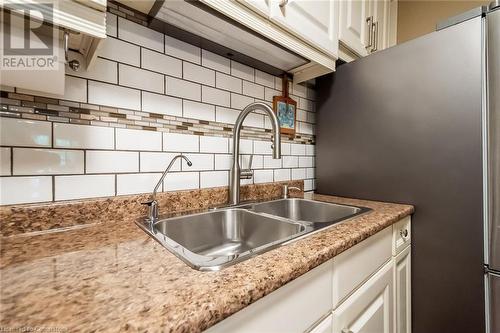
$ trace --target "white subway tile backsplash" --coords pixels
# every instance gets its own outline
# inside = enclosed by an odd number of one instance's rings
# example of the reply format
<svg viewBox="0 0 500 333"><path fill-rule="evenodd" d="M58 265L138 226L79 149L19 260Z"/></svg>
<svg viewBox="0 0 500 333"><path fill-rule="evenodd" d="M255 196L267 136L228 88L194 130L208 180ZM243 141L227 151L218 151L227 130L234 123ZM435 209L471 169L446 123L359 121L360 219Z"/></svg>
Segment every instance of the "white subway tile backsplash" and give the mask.
<svg viewBox="0 0 500 333"><path fill-rule="evenodd" d="M256 98L260 99L264 99L264 87L260 85L246 81L243 81L243 94L246 95Z"/></svg>
<svg viewBox="0 0 500 333"><path fill-rule="evenodd" d="M291 144L289 143L283 143L283 141L282 140L281 147L281 154L284 155L290 155L291 153Z"/></svg>
<svg viewBox="0 0 500 333"><path fill-rule="evenodd" d="M81 69L78 71L66 71L74 75L83 78L92 79L100 81L104 81L109 83L118 84L118 78L117 63L99 57L95 59L94 64L90 70L86 70L85 68Z"/></svg>
<svg viewBox="0 0 500 333"><path fill-rule="evenodd" d="M98 55L103 57L109 59L123 63L138 66L140 65L140 47L124 41L114 38L109 38L109 37L102 41L102 45L98 48Z"/></svg>
<svg viewBox="0 0 500 333"><path fill-rule="evenodd" d="M79 150L55 149L25 148L13 148L13 175L32 175L55 174L82 174L84 171L84 152Z"/></svg>
<svg viewBox="0 0 500 333"><path fill-rule="evenodd" d="M255 170L254 173L254 183L262 183L273 182L273 170Z"/></svg>
<svg viewBox="0 0 500 333"><path fill-rule="evenodd" d="M301 156L297 158L299 159L299 164L298 166L302 168L303 167L313 167L313 157L306 156L306 157Z"/></svg>
<svg viewBox="0 0 500 333"><path fill-rule="evenodd" d="M177 98L143 91L142 94L142 111L169 115L182 117L182 99Z"/></svg>
<svg viewBox="0 0 500 333"><path fill-rule="evenodd" d="M215 170L230 170L232 162L232 155L226 154L216 154L215 157Z"/></svg>
<svg viewBox="0 0 500 333"><path fill-rule="evenodd" d="M248 139L241 139L240 137L240 145L239 143L240 150L240 154L252 154L254 153L253 148L253 141ZM233 138L230 138L229 141L229 152L232 153L233 151Z"/></svg>
<svg viewBox="0 0 500 333"><path fill-rule="evenodd" d="M242 92L242 80L238 78L232 77L232 76L217 72L216 75L216 87L222 89L241 94Z"/></svg>
<svg viewBox="0 0 500 333"><path fill-rule="evenodd" d="M290 174L291 174L291 170L289 169L277 169L275 170L274 171L274 181L287 181L291 179Z"/></svg>
<svg viewBox="0 0 500 333"><path fill-rule="evenodd" d="M314 125L307 123L302 122L298 122L299 127L298 131L299 133L308 134L312 135L314 132L314 128L313 130Z"/></svg>
<svg viewBox="0 0 500 333"><path fill-rule="evenodd" d="M205 86L203 86L202 89L202 102L207 103L213 104L221 106L228 107L230 106L230 93L226 91L218 89Z"/></svg>
<svg viewBox="0 0 500 333"><path fill-rule="evenodd" d="M292 179L294 180L305 179L306 177L306 169L302 168L303 169L292 169Z"/></svg>
<svg viewBox="0 0 500 333"><path fill-rule="evenodd" d="M280 77L276 77L274 78L275 82L275 89L279 91L282 91L282 80L284 80Z"/></svg>
<svg viewBox="0 0 500 333"><path fill-rule="evenodd" d="M185 100L183 102L183 117L187 118L204 120L211 121L215 121L215 106L207 104Z"/></svg>
<svg viewBox="0 0 500 333"><path fill-rule="evenodd" d="M265 88L265 98L264 96L265 101L272 102L274 96L280 96L281 94L281 92L277 90L266 87Z"/></svg>
<svg viewBox="0 0 500 333"><path fill-rule="evenodd" d="M139 172L139 152L107 151L86 151L86 173L108 173L135 172Z"/></svg>
<svg viewBox="0 0 500 333"><path fill-rule="evenodd" d="M169 95L199 101L201 101L201 86L196 83L186 81L181 79L177 79L172 77L166 77L166 93Z"/></svg>
<svg viewBox="0 0 500 333"><path fill-rule="evenodd" d="M176 153L156 152L140 152L140 172L163 172L167 167L170 163L173 158L177 155ZM171 171L181 171L181 165L180 160L174 161Z"/></svg>
<svg viewBox="0 0 500 333"><path fill-rule="evenodd" d="M117 37L117 16L111 13L107 12L106 15L106 32L107 36Z"/></svg>
<svg viewBox="0 0 500 333"><path fill-rule="evenodd" d="M88 83L89 90L88 103L129 109L140 109L140 91L138 90L113 85L89 80Z"/></svg>
<svg viewBox="0 0 500 333"><path fill-rule="evenodd" d="M209 68L215 69L215 70L229 74L230 72L230 61L229 59L208 51L204 50L202 50L202 65Z"/></svg>
<svg viewBox="0 0 500 333"><path fill-rule="evenodd" d="M291 144L291 155L305 155L306 153L306 145L300 144Z"/></svg>
<svg viewBox="0 0 500 333"><path fill-rule="evenodd" d="M143 173L139 174L123 174L117 175L116 181L117 195L126 195L144 193L148 193L152 192L155 186L161 177L161 173ZM162 188L160 184L159 192L161 192Z"/></svg>
<svg viewBox="0 0 500 333"><path fill-rule="evenodd" d="M203 67L198 65L187 62L183 62L183 78L187 80L192 81L206 85L215 86L215 71Z"/></svg>
<svg viewBox="0 0 500 333"><path fill-rule="evenodd" d="M284 156L282 157L283 161L283 167L286 168L294 168L299 166L299 160L298 156Z"/></svg>
<svg viewBox="0 0 500 333"><path fill-rule="evenodd" d="M188 61L198 64L201 64L201 57L200 52L201 54L200 48L176 39L169 36L165 36L165 53L172 56Z"/></svg>
<svg viewBox="0 0 500 333"><path fill-rule="evenodd" d="M163 184L163 192L172 191L196 189L199 189L199 184L200 172L176 172L174 173L169 173L165 178Z"/></svg>
<svg viewBox="0 0 500 333"><path fill-rule="evenodd" d="M229 151L229 142L228 138L218 137L204 136L200 136L200 152L215 153L228 153Z"/></svg>
<svg viewBox="0 0 500 333"><path fill-rule="evenodd" d="M157 131L137 130L116 128L116 149L121 150L131 150L154 151L162 151L162 133Z"/></svg>
<svg viewBox="0 0 500 333"><path fill-rule="evenodd" d="M315 178L315 168L307 168L306 171L306 178Z"/></svg>
<svg viewBox="0 0 500 333"><path fill-rule="evenodd" d="M163 133L163 150L173 152L199 152L199 136L186 134L170 133Z"/></svg>
<svg viewBox="0 0 500 333"><path fill-rule="evenodd" d="M65 78L65 88L64 99L74 101L86 103L87 101L87 80L66 75Z"/></svg>
<svg viewBox="0 0 500 333"><path fill-rule="evenodd" d="M296 115L296 119L299 121L307 121L307 114L308 112L303 110L297 109Z"/></svg>
<svg viewBox="0 0 500 333"><path fill-rule="evenodd" d="M52 201L52 176L35 176L33 177L0 177L0 205L6 205L28 203Z"/></svg>
<svg viewBox="0 0 500 333"><path fill-rule="evenodd" d="M200 188L208 188L215 187L228 186L229 176L229 175L228 171L212 171L208 172L201 172L200 175Z"/></svg>
<svg viewBox="0 0 500 333"><path fill-rule="evenodd" d="M274 89L275 86L274 77L273 75L263 72L259 70L255 70L255 82L257 83Z"/></svg>
<svg viewBox="0 0 500 333"><path fill-rule="evenodd" d="M310 155L315 155L315 145L306 145L306 155L312 156Z"/></svg>
<svg viewBox="0 0 500 333"><path fill-rule="evenodd" d="M198 126L198 121L212 121L234 124L242 109L256 100L271 106L273 96L281 94L281 79L224 57L172 38L108 12L107 28L108 38L101 44L95 64L89 71L82 68L79 72L67 72L65 83L65 95L59 105L52 105L51 110L71 112L67 107L79 107L95 110L96 114L88 115L91 126L57 122L53 123L0 117L0 156L0 179L12 193L2 189L1 204L86 198L150 192L164 170L176 154L183 153L193 161L193 167L178 160L164 181L165 191L227 186L232 159L232 139L212 133L212 124L200 123L205 136L162 132L184 130L171 128L183 121L169 116L190 118ZM248 168L251 154L253 159L254 178L240 181L245 184L304 179L306 189L313 190L315 186L314 145L293 143L285 139L282 145L282 159L272 159L271 141L240 139L240 168ZM290 82L292 97L298 102L297 121L297 133L315 134L315 91L302 85L294 87ZM243 135L252 127L271 128L270 119L261 112L253 112L244 121ZM138 126L167 126L156 131L139 130L128 128L134 120ZM99 112L117 112L126 114L126 119L120 120ZM57 96L18 89L16 92L53 98ZM33 189L33 197L22 197L27 191L23 188ZM119 111L100 109L100 105L119 108ZM147 112L166 116L149 116ZM0 87L4 91L14 91L6 87ZM66 118L53 119L62 122ZM15 193L20 187L23 193Z"/></svg>
<svg viewBox="0 0 500 333"><path fill-rule="evenodd" d="M307 92L307 88L303 85L294 85L293 84L292 89L293 94L303 98L304 98L308 97L306 96Z"/></svg>
<svg viewBox="0 0 500 333"><path fill-rule="evenodd" d="M125 86L160 93L164 93L164 76L147 70L143 70L138 68L122 64L119 64L119 84Z"/></svg>
<svg viewBox="0 0 500 333"><path fill-rule="evenodd" d="M11 173L11 148L0 148L0 174L1 176L10 175Z"/></svg>
<svg viewBox="0 0 500 333"><path fill-rule="evenodd" d="M243 123L244 126L249 126L253 127L262 128L264 125L264 121L265 117L264 115L253 112L249 114L248 114Z"/></svg>
<svg viewBox="0 0 500 333"><path fill-rule="evenodd" d="M243 79L248 80L253 82L254 80L254 70L253 68L248 66L231 60L231 75L234 76L239 77Z"/></svg>
<svg viewBox="0 0 500 333"><path fill-rule="evenodd" d="M188 157L192 163L192 165L190 168L184 160L182 160L182 171L195 171L214 170L214 155L212 154L190 154Z"/></svg>
<svg viewBox="0 0 500 333"><path fill-rule="evenodd" d="M182 61L164 54L147 49L142 48L141 66L142 68L162 73L168 75L178 77L182 77Z"/></svg>
<svg viewBox="0 0 500 333"><path fill-rule="evenodd" d="M66 124L58 123L53 123L54 131L54 147L61 148L74 148L97 149L114 149L114 128L83 125Z"/></svg>
<svg viewBox="0 0 500 333"><path fill-rule="evenodd" d="M263 158L264 168L270 168L274 169L281 168L282 166L282 160L286 157L282 157L282 159L274 159L272 156L264 156ZM284 165L283 165L284 168L286 166Z"/></svg>
<svg viewBox="0 0 500 333"><path fill-rule="evenodd" d="M311 191L315 188L312 187L314 186L313 184L313 180L309 179L305 179L307 180L304 180L304 190L305 192L310 191Z"/></svg>
<svg viewBox="0 0 500 333"><path fill-rule="evenodd" d="M164 35L161 33L138 24L120 17L118 19L118 36L119 38L130 42L136 44L161 52L165 51L164 50Z"/></svg>
<svg viewBox="0 0 500 333"><path fill-rule="evenodd" d="M216 106L216 122L219 122L231 124L235 124L235 122L240 112L240 111L233 109Z"/></svg>
<svg viewBox="0 0 500 333"><path fill-rule="evenodd" d="M272 154L272 150L271 145L273 144L269 141L256 141L258 140L254 141L254 153L257 154L265 154L269 155Z"/></svg>
<svg viewBox="0 0 500 333"><path fill-rule="evenodd" d="M77 176L56 176L54 181L55 185L55 200L68 200L111 196L115 195L115 175L79 175Z"/></svg>
<svg viewBox="0 0 500 333"><path fill-rule="evenodd" d="M29 120L9 118L0 118L0 144L6 146L21 146L44 147L50 147L52 142L51 137L51 123L42 121Z"/></svg>
<svg viewBox="0 0 500 333"><path fill-rule="evenodd" d="M254 98L246 96L233 93L231 93L231 108L239 110L241 110L251 103L254 102Z"/></svg>

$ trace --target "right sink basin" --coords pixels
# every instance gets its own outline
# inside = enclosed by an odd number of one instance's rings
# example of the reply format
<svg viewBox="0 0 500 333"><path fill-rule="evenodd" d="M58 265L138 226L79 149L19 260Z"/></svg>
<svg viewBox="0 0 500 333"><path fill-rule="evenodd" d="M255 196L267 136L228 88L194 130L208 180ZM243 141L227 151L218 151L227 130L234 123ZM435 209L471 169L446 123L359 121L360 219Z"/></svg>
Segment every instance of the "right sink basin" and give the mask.
<svg viewBox="0 0 500 333"><path fill-rule="evenodd" d="M289 198L287 199L283 199L261 203L253 204L251 210L255 212L268 214L285 218L290 220L315 224L331 224L363 213L370 210L366 208L350 206L323 202L297 198Z"/></svg>

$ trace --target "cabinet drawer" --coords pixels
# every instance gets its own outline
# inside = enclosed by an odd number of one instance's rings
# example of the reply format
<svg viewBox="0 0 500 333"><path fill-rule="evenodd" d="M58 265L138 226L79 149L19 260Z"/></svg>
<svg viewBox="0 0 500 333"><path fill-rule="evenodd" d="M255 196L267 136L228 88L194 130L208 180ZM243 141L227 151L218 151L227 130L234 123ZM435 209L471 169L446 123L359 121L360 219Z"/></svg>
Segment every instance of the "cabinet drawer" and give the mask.
<svg viewBox="0 0 500 333"><path fill-rule="evenodd" d="M246 332L250 333L261 332L285 333L304 332L322 317L332 310L332 287L331 283L332 279L333 262L330 260L273 292L210 328L205 332L214 333L237 333Z"/></svg>
<svg viewBox="0 0 500 333"><path fill-rule="evenodd" d="M390 226L335 257L334 259L333 286L333 307L335 307L373 274L379 268L385 264L391 257L392 226Z"/></svg>
<svg viewBox="0 0 500 333"><path fill-rule="evenodd" d="M402 250L406 248L407 245L411 243L411 217L407 216L397 223L393 224L393 249L392 251L393 255L399 254Z"/></svg>

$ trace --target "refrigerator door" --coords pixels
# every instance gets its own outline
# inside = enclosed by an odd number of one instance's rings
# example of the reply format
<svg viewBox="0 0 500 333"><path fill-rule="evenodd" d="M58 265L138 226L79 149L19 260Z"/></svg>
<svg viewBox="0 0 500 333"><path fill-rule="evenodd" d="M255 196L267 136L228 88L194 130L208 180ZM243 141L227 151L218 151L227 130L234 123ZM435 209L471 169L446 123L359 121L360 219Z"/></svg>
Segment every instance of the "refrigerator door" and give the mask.
<svg viewBox="0 0 500 333"><path fill-rule="evenodd" d="M482 96L482 19L478 17L379 52L338 67L336 73L317 79L318 95L316 161L317 191L322 194L414 204L416 209L412 221L412 333L441 332L485 332L484 306L483 179L481 106Z"/></svg>
<svg viewBox="0 0 500 333"><path fill-rule="evenodd" d="M500 275L493 273L489 273L488 276L487 286L488 312L487 318L489 319L489 324L488 322L489 330L486 332L495 333L500 333Z"/></svg>
<svg viewBox="0 0 500 333"><path fill-rule="evenodd" d="M489 178L488 187L489 198L488 202L489 206L489 232L489 237L486 258L489 258L489 265L490 269L500 271L500 9L489 13L486 17L488 37L487 42L487 68L488 120L488 147L489 163L488 168Z"/></svg>

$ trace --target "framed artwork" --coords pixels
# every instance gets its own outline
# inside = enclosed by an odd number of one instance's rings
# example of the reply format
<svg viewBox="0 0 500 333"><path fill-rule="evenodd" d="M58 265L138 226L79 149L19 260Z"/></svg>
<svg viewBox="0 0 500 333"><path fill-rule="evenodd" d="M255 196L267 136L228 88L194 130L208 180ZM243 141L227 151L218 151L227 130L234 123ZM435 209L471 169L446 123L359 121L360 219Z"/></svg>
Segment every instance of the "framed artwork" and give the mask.
<svg viewBox="0 0 500 333"><path fill-rule="evenodd" d="M285 134L289 134L294 135L296 131L296 109L297 103L292 99L288 96L288 83L286 77L283 80L283 96L273 96L273 109L277 116L279 122L280 128L280 133Z"/></svg>

